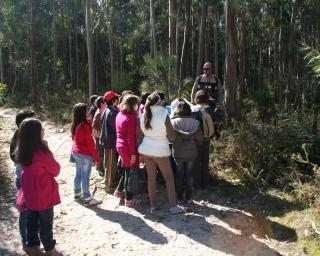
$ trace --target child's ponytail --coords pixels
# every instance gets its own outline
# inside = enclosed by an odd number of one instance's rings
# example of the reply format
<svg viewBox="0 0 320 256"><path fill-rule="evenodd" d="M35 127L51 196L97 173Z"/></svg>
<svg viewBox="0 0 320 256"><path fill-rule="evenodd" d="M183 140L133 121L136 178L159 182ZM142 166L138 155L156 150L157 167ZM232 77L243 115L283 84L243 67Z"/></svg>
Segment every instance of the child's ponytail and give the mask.
<svg viewBox="0 0 320 256"><path fill-rule="evenodd" d="M150 102L148 99L145 105L144 114L144 123L145 129L152 129L151 125L152 117L152 113L151 109Z"/></svg>

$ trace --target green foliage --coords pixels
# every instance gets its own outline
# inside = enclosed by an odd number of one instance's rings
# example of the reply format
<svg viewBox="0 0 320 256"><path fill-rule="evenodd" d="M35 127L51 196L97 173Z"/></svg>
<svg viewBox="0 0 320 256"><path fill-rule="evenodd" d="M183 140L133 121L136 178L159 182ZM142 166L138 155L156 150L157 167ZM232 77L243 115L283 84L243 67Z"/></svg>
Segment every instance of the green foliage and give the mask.
<svg viewBox="0 0 320 256"><path fill-rule="evenodd" d="M320 53L319 51L308 46L305 46L300 50L303 51L305 54L304 58L307 63L308 66L311 67L312 70L315 77L320 78ZM320 84L320 79L318 83Z"/></svg>
<svg viewBox="0 0 320 256"><path fill-rule="evenodd" d="M1 83L0 84L0 106L1 106L7 103L9 94L9 86L5 84Z"/></svg>
<svg viewBox="0 0 320 256"><path fill-rule="evenodd" d="M318 146L320 141L318 136L313 135L312 129L311 114L305 114L302 117L300 112L279 114L266 118L262 122L260 113L251 105L251 110L245 114L244 121L234 128L224 131L220 140L213 142L214 150L213 157L214 170L223 170L228 169L235 173L242 181L256 184L257 185L274 185L283 188L293 189L295 179L302 183L310 181L308 180L315 175L310 165L296 161L297 154L304 154L303 146L308 148L308 159L315 163L319 163L320 150Z"/></svg>
<svg viewBox="0 0 320 256"><path fill-rule="evenodd" d="M150 91L158 90L164 92L167 96L168 98L169 92L169 71L170 61L168 57L163 55L159 55L157 59L152 59L149 55L145 55L144 58L144 66L142 72L142 73L145 78L145 79L140 86L143 90L152 92Z"/></svg>

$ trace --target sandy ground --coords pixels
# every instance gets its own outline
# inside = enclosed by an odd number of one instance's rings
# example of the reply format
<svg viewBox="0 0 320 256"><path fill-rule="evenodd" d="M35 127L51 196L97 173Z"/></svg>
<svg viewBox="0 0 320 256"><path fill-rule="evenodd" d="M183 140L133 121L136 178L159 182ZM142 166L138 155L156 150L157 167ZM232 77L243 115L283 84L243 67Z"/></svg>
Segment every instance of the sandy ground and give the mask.
<svg viewBox="0 0 320 256"><path fill-rule="evenodd" d="M158 198L162 209L156 216L148 213L148 200L146 195L141 197L142 205L135 209L125 207L113 195L104 193L103 183L94 168L92 169L91 190L96 189L95 197L103 199L103 203L97 207L87 208L73 201L73 182L75 167L68 161L71 147L71 141L66 130L45 121L46 138L57 159L61 165L61 173L57 179L59 184L62 203L55 208L54 231L54 237L57 241L57 249L65 255L160 255L186 255L237 255L241 256L272 255L302 255L298 253L287 253L293 245L289 242L276 240L272 234L270 221L258 218L249 213L232 207L226 198L222 198L218 195L209 193L205 191L195 193L195 202L190 208L190 212L185 214L169 215L167 209L165 187L159 186ZM5 160L1 166L2 171L8 172L8 176L12 177L11 182L0 186L0 255L23 255L18 228L18 213L15 207L14 167L8 156L10 137L14 129L14 111L3 112L3 108L0 112L1 143L0 147L1 155Z"/></svg>

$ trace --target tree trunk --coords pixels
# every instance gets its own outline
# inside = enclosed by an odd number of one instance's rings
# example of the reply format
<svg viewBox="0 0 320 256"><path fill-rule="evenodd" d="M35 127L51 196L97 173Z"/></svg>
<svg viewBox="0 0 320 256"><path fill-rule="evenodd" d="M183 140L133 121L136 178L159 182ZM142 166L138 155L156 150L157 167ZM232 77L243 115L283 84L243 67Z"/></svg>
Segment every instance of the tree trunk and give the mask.
<svg viewBox="0 0 320 256"><path fill-rule="evenodd" d="M176 7L176 0L169 0L169 58L174 57L174 56L176 52L176 26L177 22Z"/></svg>
<svg viewBox="0 0 320 256"><path fill-rule="evenodd" d="M295 33L295 22L297 10L297 0L296 2L292 2L292 9L291 13L289 29L288 48L288 77L285 92L285 110L288 111L289 104L290 90L290 86L294 87L294 82L292 73L293 59L293 49Z"/></svg>
<svg viewBox="0 0 320 256"><path fill-rule="evenodd" d="M245 88L246 75L246 71L245 60L246 56L245 52L246 42L245 37L246 39L246 21L245 12L242 12L240 20L240 27L239 40L240 44L239 51L239 80L237 94L237 110L241 110L241 101L243 89ZM240 111L237 111L237 117L238 121L241 118Z"/></svg>
<svg viewBox="0 0 320 256"><path fill-rule="evenodd" d="M2 48L2 43L0 40L0 83L4 83L5 82L4 80L4 76L3 63Z"/></svg>
<svg viewBox="0 0 320 256"><path fill-rule="evenodd" d="M198 49L197 66L197 70L196 74L199 75L200 75L202 68L202 67L204 60L205 41L205 32L206 24L207 10L208 0L203 0L202 4L201 13L201 19L199 32L198 45Z"/></svg>
<svg viewBox="0 0 320 256"><path fill-rule="evenodd" d="M108 33L109 46L110 58L110 81L111 79L110 90L114 89L113 88L114 78L114 59L113 42L112 35L111 26L109 26Z"/></svg>
<svg viewBox="0 0 320 256"><path fill-rule="evenodd" d="M237 43L236 16L235 9L231 5L228 0L226 0L225 7L226 5L226 35L225 33L226 38L225 40L226 44L225 67L225 95L226 113L227 123L230 124L233 120L237 120L238 116L239 116L238 112L241 109L237 109L237 48L238 50Z"/></svg>
<svg viewBox="0 0 320 256"><path fill-rule="evenodd" d="M95 84L94 69L94 51L93 46L92 31L91 18L90 11L92 4L92 0L85 0L85 13L86 29L86 33L87 39L86 37L87 45L88 64L89 74L89 96L95 94L96 90Z"/></svg>
<svg viewBox="0 0 320 256"><path fill-rule="evenodd" d="M36 63L36 56L35 33L36 35L35 26L35 7L36 9L35 3L36 5L35 0L31 0L31 32L30 30L31 36L30 40L31 54L31 98L34 105L37 106L37 89L36 68L37 70ZM15 82L16 80L16 71L15 73Z"/></svg>
<svg viewBox="0 0 320 256"><path fill-rule="evenodd" d="M78 38L78 34L77 30L75 35L76 45L76 89L78 89L80 84L79 71L79 53Z"/></svg>
<svg viewBox="0 0 320 256"><path fill-rule="evenodd" d="M154 0L150 0L150 25L151 43L151 58L152 56L154 60L157 60L157 52L156 37L155 20L155 15Z"/></svg>
<svg viewBox="0 0 320 256"><path fill-rule="evenodd" d="M218 53L218 35L219 17L219 11L217 6L216 8L215 13L215 17L214 34L214 61L215 59L214 68L214 72L217 77L219 77L219 67L218 62L219 58Z"/></svg>
<svg viewBox="0 0 320 256"><path fill-rule="evenodd" d="M175 76L178 77L179 75L180 66L181 42L181 23L182 25L181 15L182 3L183 2L179 1L178 6L177 18L176 33L176 50L175 54L176 58L175 59Z"/></svg>
<svg viewBox="0 0 320 256"><path fill-rule="evenodd" d="M191 4L191 0L185 0L185 15L184 13L185 18L184 31L184 35L182 49L180 65L180 78L182 78L186 76L186 65L187 55L189 47L190 21Z"/></svg>

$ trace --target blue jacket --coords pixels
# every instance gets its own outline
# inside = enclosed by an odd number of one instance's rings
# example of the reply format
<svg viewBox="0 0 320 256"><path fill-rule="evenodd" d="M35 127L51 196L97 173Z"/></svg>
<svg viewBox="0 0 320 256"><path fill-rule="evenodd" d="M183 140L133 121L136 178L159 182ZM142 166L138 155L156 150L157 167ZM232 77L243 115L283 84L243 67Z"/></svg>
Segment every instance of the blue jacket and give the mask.
<svg viewBox="0 0 320 256"><path fill-rule="evenodd" d="M116 148L116 117L118 113L118 109L114 107L109 107L102 113L101 118L101 130L100 141L100 145L107 149Z"/></svg>

